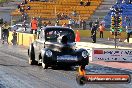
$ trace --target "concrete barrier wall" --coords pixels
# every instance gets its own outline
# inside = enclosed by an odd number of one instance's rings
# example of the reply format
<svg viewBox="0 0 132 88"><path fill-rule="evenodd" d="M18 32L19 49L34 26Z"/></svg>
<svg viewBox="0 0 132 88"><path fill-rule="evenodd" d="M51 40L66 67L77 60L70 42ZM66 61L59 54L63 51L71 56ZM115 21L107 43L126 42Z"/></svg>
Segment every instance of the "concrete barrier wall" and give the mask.
<svg viewBox="0 0 132 88"><path fill-rule="evenodd" d="M29 46L31 43L32 42L36 39L36 35L32 34L22 33L17 33L17 43L18 45ZM9 32L9 35L8 40L10 44L11 42L11 41L13 38L12 33L14 32Z"/></svg>
<svg viewBox="0 0 132 88"><path fill-rule="evenodd" d="M12 32L9 32L8 42L11 43L12 38L13 40L12 33Z"/></svg>
<svg viewBox="0 0 132 88"><path fill-rule="evenodd" d="M17 41L18 45L30 46L28 45L36 39L36 35L32 34L22 33L17 33ZM91 31L89 30L79 30L80 36L81 37L90 37L91 35ZM109 31L104 31L104 38L114 38L114 35L111 35ZM126 32L122 32L120 37L119 35L118 38L125 39L126 39ZM9 32L9 40L8 38L9 42L10 44L13 37L12 36L12 32ZM99 38L99 32L97 32L97 38ZM76 33L76 29L74 32Z"/></svg>
<svg viewBox="0 0 132 88"><path fill-rule="evenodd" d="M82 37L90 37L91 35L91 31L89 30L79 30L81 38ZM112 35L111 36L110 31L104 31L104 38L114 38L114 35ZM126 35L127 37L126 32L121 32L121 36L118 35L117 37L122 39L126 39ZM97 30L97 38L99 38L99 32ZM76 33L76 30L75 31Z"/></svg>

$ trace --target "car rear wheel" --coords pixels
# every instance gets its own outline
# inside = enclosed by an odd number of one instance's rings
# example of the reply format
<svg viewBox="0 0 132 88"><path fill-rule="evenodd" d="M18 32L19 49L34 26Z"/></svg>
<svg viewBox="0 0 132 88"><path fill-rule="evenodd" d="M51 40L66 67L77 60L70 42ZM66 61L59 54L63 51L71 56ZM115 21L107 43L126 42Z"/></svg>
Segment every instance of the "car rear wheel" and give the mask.
<svg viewBox="0 0 132 88"><path fill-rule="evenodd" d="M36 60L35 62L35 57L34 48L31 44L31 47L29 51L28 49L29 56L28 63L31 65L35 64Z"/></svg>
<svg viewBox="0 0 132 88"><path fill-rule="evenodd" d="M42 61L42 65L43 69L47 69L48 67L48 65L43 62Z"/></svg>
<svg viewBox="0 0 132 88"><path fill-rule="evenodd" d="M29 64L32 65L33 65L33 61L29 58Z"/></svg>
<svg viewBox="0 0 132 88"><path fill-rule="evenodd" d="M78 76L77 74L76 81L79 85L84 85L86 82L86 78L82 76Z"/></svg>
<svg viewBox="0 0 132 88"><path fill-rule="evenodd" d="M30 58L32 57L29 57L28 63L31 65L32 65L36 62Z"/></svg>

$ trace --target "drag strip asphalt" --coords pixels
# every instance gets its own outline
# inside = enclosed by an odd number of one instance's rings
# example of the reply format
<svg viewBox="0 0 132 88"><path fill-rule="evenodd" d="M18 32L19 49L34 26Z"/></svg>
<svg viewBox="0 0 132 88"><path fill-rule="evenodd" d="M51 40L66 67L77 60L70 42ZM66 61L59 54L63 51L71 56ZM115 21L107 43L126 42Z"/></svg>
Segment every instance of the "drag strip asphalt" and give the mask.
<svg viewBox="0 0 132 88"><path fill-rule="evenodd" d="M76 71L72 69L63 69L59 68L55 69L50 68L46 70L42 69L42 67L40 66L32 65L34 66L29 65L28 62L27 49L18 47L19 46L14 46L8 45L10 46L4 45L0 45L0 88L131 88L132 84L132 82L129 84L87 84L83 86L81 86L76 83L76 79L77 71ZM123 70L115 69L116 68L105 67L94 64L90 64L85 68L87 69L87 73L122 73L120 74L127 73L132 74L131 72Z"/></svg>

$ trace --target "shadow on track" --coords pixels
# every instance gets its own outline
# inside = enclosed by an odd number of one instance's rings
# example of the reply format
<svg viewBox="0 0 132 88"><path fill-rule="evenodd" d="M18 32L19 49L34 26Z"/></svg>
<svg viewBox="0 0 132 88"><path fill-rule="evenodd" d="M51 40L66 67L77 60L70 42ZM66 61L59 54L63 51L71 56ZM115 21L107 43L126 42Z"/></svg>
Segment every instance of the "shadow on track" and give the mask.
<svg viewBox="0 0 132 88"><path fill-rule="evenodd" d="M78 69L74 66L64 66L60 65L58 66L52 66L51 70L52 69L54 70L58 70L71 71L76 71Z"/></svg>
<svg viewBox="0 0 132 88"><path fill-rule="evenodd" d="M20 67L28 67L30 66L26 66L14 65L10 65L0 64L0 66L9 66ZM1 87L0 86L0 88L1 88Z"/></svg>

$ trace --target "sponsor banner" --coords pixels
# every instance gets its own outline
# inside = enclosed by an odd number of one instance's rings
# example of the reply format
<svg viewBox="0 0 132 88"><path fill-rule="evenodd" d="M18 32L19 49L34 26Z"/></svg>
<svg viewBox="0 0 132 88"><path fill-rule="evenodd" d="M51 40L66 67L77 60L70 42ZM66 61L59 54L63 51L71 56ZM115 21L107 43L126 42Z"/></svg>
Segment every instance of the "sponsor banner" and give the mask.
<svg viewBox="0 0 132 88"><path fill-rule="evenodd" d="M79 85L83 85L87 83L90 84L127 84L131 82L131 76L128 74L86 74L88 75L81 76L81 75L77 77L77 82Z"/></svg>
<svg viewBox="0 0 132 88"><path fill-rule="evenodd" d="M89 75L85 75L86 80L87 78L87 83L122 83L120 84L125 83L130 83L131 82L131 78L129 74L87 74Z"/></svg>
<svg viewBox="0 0 132 88"><path fill-rule="evenodd" d="M132 50L126 49L113 49L99 48L93 48L92 53L92 57L93 61L101 60L110 61L125 61L132 62Z"/></svg>

